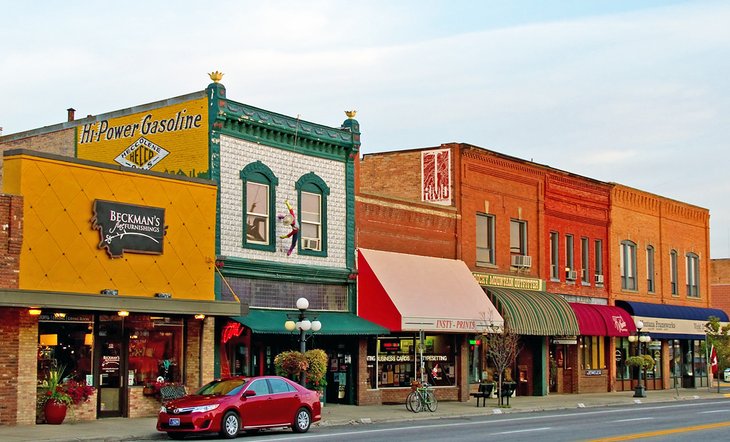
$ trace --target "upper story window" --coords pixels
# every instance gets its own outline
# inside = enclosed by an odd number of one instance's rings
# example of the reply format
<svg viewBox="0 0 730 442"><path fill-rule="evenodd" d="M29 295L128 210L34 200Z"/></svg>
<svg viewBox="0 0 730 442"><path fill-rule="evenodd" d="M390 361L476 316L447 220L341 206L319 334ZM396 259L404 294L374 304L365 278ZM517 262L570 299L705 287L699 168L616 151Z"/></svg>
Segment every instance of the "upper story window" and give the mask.
<svg viewBox="0 0 730 442"><path fill-rule="evenodd" d="M583 284L590 284L589 277L589 239L584 236L581 240L581 262L582 266L581 271L581 280Z"/></svg>
<svg viewBox="0 0 730 442"><path fill-rule="evenodd" d="M577 279L575 268L574 253L574 236L571 234L566 234L565 239L565 262L566 280L573 281Z"/></svg>
<svg viewBox="0 0 730 442"><path fill-rule="evenodd" d="M306 255L327 256L327 197L331 190L320 177L310 172L299 179L295 185L298 192L300 227L300 233L299 252Z"/></svg>
<svg viewBox="0 0 730 442"><path fill-rule="evenodd" d="M240 173L240 177L243 182L243 203L244 213L243 236L243 247L269 251L275 251L275 221L272 215L274 212L275 190L278 180L271 170L259 160L247 165Z"/></svg>
<svg viewBox="0 0 730 442"><path fill-rule="evenodd" d="M510 222L510 253L512 254L527 255L527 225L526 221L512 219Z"/></svg>
<svg viewBox="0 0 730 442"><path fill-rule="evenodd" d="M694 253L689 252L686 256L687 266L686 272L687 286L687 297L699 297L699 282L700 278L699 269L699 257Z"/></svg>
<svg viewBox="0 0 730 442"><path fill-rule="evenodd" d="M558 232L550 232L550 275L551 279L556 281L560 279L559 266L559 236Z"/></svg>
<svg viewBox="0 0 730 442"><path fill-rule="evenodd" d="M678 276L678 255L676 250L672 250L670 253L670 280L671 294L676 296L679 295L678 288L678 282L677 284Z"/></svg>
<svg viewBox="0 0 730 442"><path fill-rule="evenodd" d="M603 266L603 261L602 240L594 240L595 265L595 278L596 284L602 285L604 283Z"/></svg>
<svg viewBox="0 0 730 442"><path fill-rule="evenodd" d="M620 264L621 284L621 288L625 290L637 290L636 271L636 244L627 240L621 242L620 253Z"/></svg>
<svg viewBox="0 0 730 442"><path fill-rule="evenodd" d="M495 235L495 219L494 215L477 213L476 220L476 265L495 265L495 251L494 247Z"/></svg>
<svg viewBox="0 0 730 442"><path fill-rule="evenodd" d="M655 270L654 247L650 245L648 245L646 251L647 280L647 289L649 293L655 292Z"/></svg>

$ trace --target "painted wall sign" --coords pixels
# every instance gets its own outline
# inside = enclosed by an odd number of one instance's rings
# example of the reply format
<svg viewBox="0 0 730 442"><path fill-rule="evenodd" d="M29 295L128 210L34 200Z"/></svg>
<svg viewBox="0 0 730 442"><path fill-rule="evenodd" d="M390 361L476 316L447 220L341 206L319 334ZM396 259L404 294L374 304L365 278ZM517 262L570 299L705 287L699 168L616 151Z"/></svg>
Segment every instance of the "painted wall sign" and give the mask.
<svg viewBox="0 0 730 442"><path fill-rule="evenodd" d="M423 151L421 155L422 201L442 204L451 204L450 149L441 149L439 150Z"/></svg>
<svg viewBox="0 0 730 442"><path fill-rule="evenodd" d="M482 330L492 325L488 321L480 319L461 319L439 318L407 317L403 317L401 329L405 331L417 331L422 330L426 331L453 332L474 332L478 330Z"/></svg>
<svg viewBox="0 0 730 442"><path fill-rule="evenodd" d="M77 158L122 165L126 167L157 171L194 177L208 178L208 133L207 98L201 98L119 117L103 119L77 127L76 142Z"/></svg>
<svg viewBox="0 0 730 442"><path fill-rule="evenodd" d="M99 230L100 236L99 248L106 248L111 258L121 257L124 251L136 253L155 254L163 254L163 238L165 234L165 209L100 200L94 200L93 209L92 228Z"/></svg>
<svg viewBox="0 0 730 442"><path fill-rule="evenodd" d="M515 277L511 276L492 274L473 272L473 275L477 281L482 286L487 286L537 291L543 291L545 286L543 280L534 278Z"/></svg>
<svg viewBox="0 0 730 442"><path fill-rule="evenodd" d="M706 321L663 318L634 316L634 320L640 320L644 322L643 332L647 332L673 334L690 334L700 336L700 335L704 336L706 334L705 327Z"/></svg>

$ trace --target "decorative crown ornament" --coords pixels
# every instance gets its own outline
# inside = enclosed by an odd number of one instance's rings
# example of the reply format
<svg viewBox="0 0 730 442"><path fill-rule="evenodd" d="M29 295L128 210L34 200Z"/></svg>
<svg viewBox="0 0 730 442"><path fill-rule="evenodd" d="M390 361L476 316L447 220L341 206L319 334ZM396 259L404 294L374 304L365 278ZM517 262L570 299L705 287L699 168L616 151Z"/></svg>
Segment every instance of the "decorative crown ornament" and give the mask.
<svg viewBox="0 0 730 442"><path fill-rule="evenodd" d="M218 71L215 71L208 74L210 78L213 82L218 83L222 78L224 74L223 73Z"/></svg>
<svg viewBox="0 0 730 442"><path fill-rule="evenodd" d="M356 116L357 110L351 110L349 111L345 111L346 116L351 119L352 119Z"/></svg>

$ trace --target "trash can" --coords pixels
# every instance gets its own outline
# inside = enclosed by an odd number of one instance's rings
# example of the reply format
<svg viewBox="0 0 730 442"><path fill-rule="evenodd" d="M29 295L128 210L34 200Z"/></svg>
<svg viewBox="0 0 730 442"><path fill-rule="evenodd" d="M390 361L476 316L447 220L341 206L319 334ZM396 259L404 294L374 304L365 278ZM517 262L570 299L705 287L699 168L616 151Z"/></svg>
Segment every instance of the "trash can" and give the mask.
<svg viewBox="0 0 730 442"><path fill-rule="evenodd" d="M730 368L726 368L723 373L723 378L724 382L730 382Z"/></svg>

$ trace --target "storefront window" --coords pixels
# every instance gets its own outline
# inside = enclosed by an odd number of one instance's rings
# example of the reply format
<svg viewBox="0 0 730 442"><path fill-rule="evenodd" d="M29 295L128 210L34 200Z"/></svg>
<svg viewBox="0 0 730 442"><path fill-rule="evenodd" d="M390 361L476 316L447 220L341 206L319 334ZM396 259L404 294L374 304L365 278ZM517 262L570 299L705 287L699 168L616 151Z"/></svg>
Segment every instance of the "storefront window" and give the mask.
<svg viewBox="0 0 730 442"><path fill-rule="evenodd" d="M626 380L631 379L629 368L625 363L626 359L630 356L629 349L629 342L627 338L623 337L617 339L615 355L616 361L617 374L616 376L617 380Z"/></svg>
<svg viewBox="0 0 730 442"><path fill-rule="evenodd" d="M130 315L125 321L125 331L129 337L128 376L130 385L144 385L156 381L158 377L162 377L165 382L182 382L183 362L183 319L166 317L143 315Z"/></svg>
<svg viewBox="0 0 730 442"><path fill-rule="evenodd" d="M39 382L45 379L50 368L65 367L64 377L69 377L79 381L84 381L93 386L92 366L93 336L93 315L70 314L59 312L43 314L39 318L39 335L37 359L38 377Z"/></svg>
<svg viewBox="0 0 730 442"><path fill-rule="evenodd" d="M468 381L471 383L478 383L482 381L486 374L482 372L485 367L484 360L485 362L484 353L484 344L483 339L478 336L474 336L469 339L468 372Z"/></svg>
<svg viewBox="0 0 730 442"><path fill-rule="evenodd" d="M658 341L652 341L647 344L643 352L650 355L654 360L655 364L652 370L647 370L646 375L647 379L660 379L662 376L662 369L661 346L661 341L657 340Z"/></svg>
<svg viewBox="0 0 730 442"><path fill-rule="evenodd" d="M605 337L597 336L581 336L581 369L586 370L606 369L605 354Z"/></svg>
<svg viewBox="0 0 730 442"><path fill-rule="evenodd" d="M421 352L419 346L419 337L415 336L400 336L378 338L376 348L368 347L368 365L375 364L376 371L375 376L371 376L371 388L377 388L374 384L377 375L377 387L405 387L410 386L412 381L420 379ZM424 368L424 378L427 383L436 386L451 386L455 384L457 368L455 363L454 346L454 337L446 335L425 335L422 349ZM377 356L369 352L377 350Z"/></svg>

